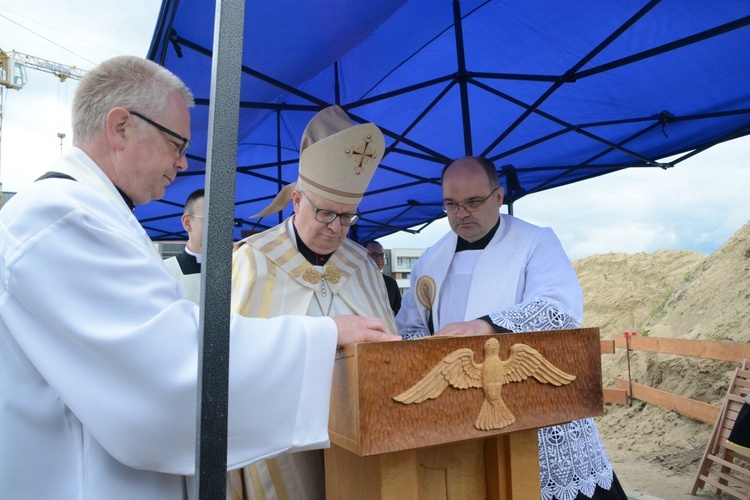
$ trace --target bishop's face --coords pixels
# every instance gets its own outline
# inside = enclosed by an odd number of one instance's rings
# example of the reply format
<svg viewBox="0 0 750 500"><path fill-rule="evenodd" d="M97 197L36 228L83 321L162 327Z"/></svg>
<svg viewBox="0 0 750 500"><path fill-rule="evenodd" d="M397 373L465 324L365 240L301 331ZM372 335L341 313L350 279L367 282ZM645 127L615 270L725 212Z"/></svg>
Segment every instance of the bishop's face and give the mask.
<svg viewBox="0 0 750 500"><path fill-rule="evenodd" d="M329 211L339 214L356 214L357 205L338 203L321 197L313 193L305 192L305 193L295 190L292 195L293 204L295 213L295 227L301 239L310 249L319 254L329 254L337 250L341 245L346 237L351 226L342 225L340 217L336 217L332 222L324 223L316 220L316 207L320 212Z"/></svg>

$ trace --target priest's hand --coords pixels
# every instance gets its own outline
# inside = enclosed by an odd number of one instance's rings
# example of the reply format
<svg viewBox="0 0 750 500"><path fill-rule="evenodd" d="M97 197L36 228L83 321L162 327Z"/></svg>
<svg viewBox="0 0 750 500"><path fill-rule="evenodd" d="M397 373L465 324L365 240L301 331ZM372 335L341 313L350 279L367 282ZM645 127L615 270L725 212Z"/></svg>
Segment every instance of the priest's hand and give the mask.
<svg viewBox="0 0 750 500"><path fill-rule="evenodd" d="M367 342L400 340L402 338L389 332L383 321L378 318L372 317L364 317L349 315L331 317L338 327L338 347L349 344Z"/></svg>
<svg viewBox="0 0 750 500"><path fill-rule="evenodd" d="M435 334L435 336L463 336L486 335L495 333L492 327L487 322L480 319L470 321L452 323L448 324Z"/></svg>

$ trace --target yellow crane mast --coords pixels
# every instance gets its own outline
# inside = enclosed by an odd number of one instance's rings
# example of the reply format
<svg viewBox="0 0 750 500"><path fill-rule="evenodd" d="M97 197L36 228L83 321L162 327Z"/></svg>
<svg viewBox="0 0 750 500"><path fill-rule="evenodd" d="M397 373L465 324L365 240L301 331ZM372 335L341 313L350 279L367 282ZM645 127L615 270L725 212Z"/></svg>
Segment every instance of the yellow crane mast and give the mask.
<svg viewBox="0 0 750 500"><path fill-rule="evenodd" d="M84 76L85 71L78 68L12 50L7 53L0 48L0 146L2 139L2 128L4 95L5 89L21 90L27 82L26 68L29 68L55 75L62 83L69 78L79 80ZM0 177L0 207L2 204L2 181ZM62 140L65 135L58 132L58 137Z"/></svg>

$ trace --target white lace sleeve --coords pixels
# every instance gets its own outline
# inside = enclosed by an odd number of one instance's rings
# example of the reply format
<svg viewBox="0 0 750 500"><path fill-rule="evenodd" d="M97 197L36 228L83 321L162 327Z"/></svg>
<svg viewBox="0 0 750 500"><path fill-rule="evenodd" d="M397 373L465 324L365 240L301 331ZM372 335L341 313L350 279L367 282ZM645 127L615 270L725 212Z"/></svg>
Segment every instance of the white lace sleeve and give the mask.
<svg viewBox="0 0 750 500"><path fill-rule="evenodd" d="M597 485L606 490L611 488L613 475L612 468L593 419L589 418L538 430L542 500L573 500L579 492L591 498ZM520 304L504 311L489 314L491 321L498 326L514 332L525 332L577 328L582 324L569 310L558 301L545 297L538 297L530 301Z"/></svg>
<svg viewBox="0 0 750 500"><path fill-rule="evenodd" d="M545 297L537 297L530 301L520 304L501 312L490 313L489 317L494 324L515 333L520 332L526 332L576 328L580 326L579 320L558 301Z"/></svg>
<svg viewBox="0 0 750 500"><path fill-rule="evenodd" d="M423 328L405 328L400 330L401 335L403 340L412 340L425 337L429 337L431 334L427 329Z"/></svg>

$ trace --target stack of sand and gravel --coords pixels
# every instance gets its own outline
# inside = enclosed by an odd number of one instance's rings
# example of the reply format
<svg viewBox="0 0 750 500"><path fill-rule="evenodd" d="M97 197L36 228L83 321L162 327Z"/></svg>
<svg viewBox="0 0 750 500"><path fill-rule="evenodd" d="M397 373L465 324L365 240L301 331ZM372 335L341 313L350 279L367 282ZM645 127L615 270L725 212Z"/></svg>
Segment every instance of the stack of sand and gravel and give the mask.
<svg viewBox="0 0 750 500"><path fill-rule="evenodd" d="M632 254L617 253L601 254L574 261L585 298L584 326L599 326L602 339L608 339L627 330L637 330L640 335L703 340L746 342L750 339L750 222L742 228L721 248L708 257L694 252L674 250ZM605 416L597 418L598 427L617 472L626 485L662 498L686 498L713 427L661 408L634 400L631 406L606 405ZM630 369L633 379L642 384L672 393L720 406L737 364L697 358L642 352L631 352ZM613 387L615 377L628 378L627 354L619 349L616 354L602 356L604 387Z"/></svg>

